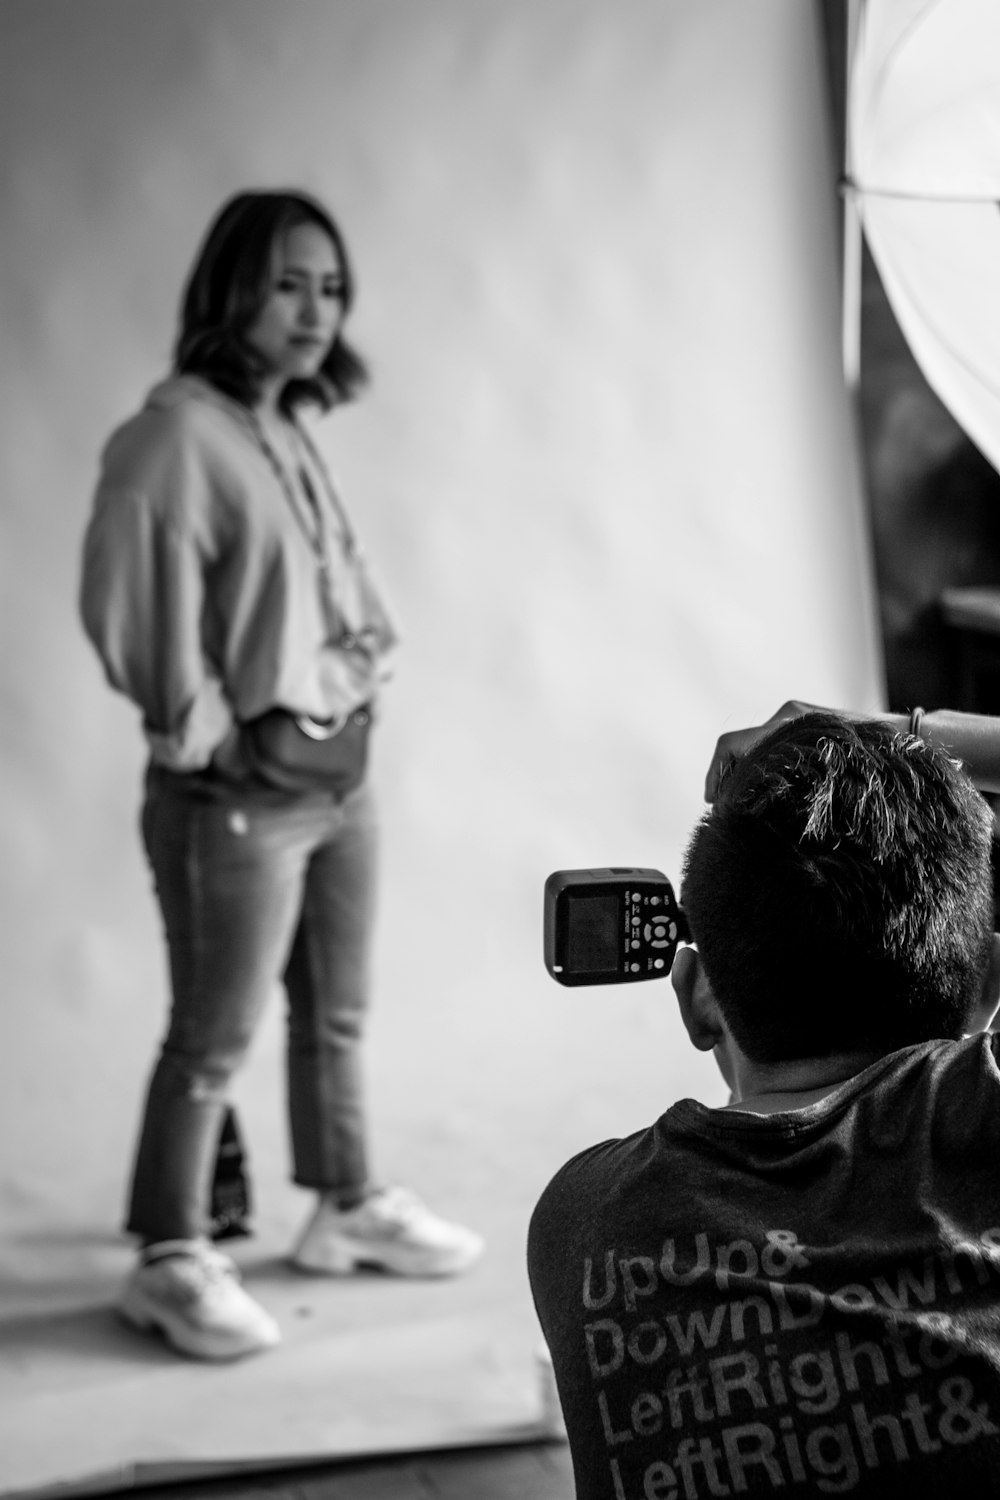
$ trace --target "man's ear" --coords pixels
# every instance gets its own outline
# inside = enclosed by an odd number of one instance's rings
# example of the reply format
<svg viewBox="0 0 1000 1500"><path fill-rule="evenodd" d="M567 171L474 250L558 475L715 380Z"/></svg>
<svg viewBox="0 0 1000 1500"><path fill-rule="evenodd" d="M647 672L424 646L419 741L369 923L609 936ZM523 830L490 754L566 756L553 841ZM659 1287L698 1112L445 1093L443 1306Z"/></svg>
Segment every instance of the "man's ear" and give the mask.
<svg viewBox="0 0 1000 1500"><path fill-rule="evenodd" d="M984 979L979 1003L969 1023L968 1034L995 1029L1000 1030L1000 1016L997 1011L1000 1007L1000 933L993 932L990 958Z"/></svg>
<svg viewBox="0 0 1000 1500"><path fill-rule="evenodd" d="M700 1051L712 1051L726 1036L720 1012L697 950L686 945L677 950L671 972L671 979L678 1001L681 1018L693 1045Z"/></svg>

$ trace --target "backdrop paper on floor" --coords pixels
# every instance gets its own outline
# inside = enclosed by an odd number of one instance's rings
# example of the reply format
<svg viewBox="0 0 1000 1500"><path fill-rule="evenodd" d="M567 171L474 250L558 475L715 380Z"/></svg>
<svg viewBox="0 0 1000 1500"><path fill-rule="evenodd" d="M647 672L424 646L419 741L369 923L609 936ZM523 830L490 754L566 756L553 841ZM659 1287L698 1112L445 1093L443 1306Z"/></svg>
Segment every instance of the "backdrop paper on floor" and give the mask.
<svg viewBox="0 0 1000 1500"><path fill-rule="evenodd" d="M683 1043L667 986L562 993L541 969L541 883L554 867L636 862L676 873L717 733L763 716L789 695L875 708L881 691L853 432L839 374L834 180L813 11L794 0L549 0L470 6L463 0L106 0L2 0L0 155L7 231L0 280L5 316L0 489L4 858L0 870L7 996L0 1022L0 1206L3 1302L10 1312L102 1301L124 1261L117 1228L141 1092L162 1023L167 987L156 913L135 829L143 752L135 711L107 690L75 618L79 549L101 442L167 366L181 281L209 216L240 187L300 184L329 202L345 226L359 275L353 334L375 369L372 393L320 432L405 641L374 754L384 822L384 866L369 1073L378 1167L489 1234L490 1254L469 1297L527 1299L521 1252L529 1205L560 1160L592 1139L638 1128L681 1092L721 1097L710 1068ZM279 1254L307 1204L287 1183L278 998L238 1091L259 1201L257 1254Z"/></svg>

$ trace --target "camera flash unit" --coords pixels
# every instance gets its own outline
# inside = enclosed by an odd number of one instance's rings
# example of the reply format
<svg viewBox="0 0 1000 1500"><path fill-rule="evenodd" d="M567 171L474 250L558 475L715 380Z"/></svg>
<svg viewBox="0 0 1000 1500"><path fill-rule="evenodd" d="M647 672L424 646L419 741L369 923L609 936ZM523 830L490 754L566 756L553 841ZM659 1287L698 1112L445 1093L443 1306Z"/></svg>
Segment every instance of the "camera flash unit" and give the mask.
<svg viewBox="0 0 1000 1500"><path fill-rule="evenodd" d="M667 877L657 869L631 867L556 871L546 879L544 897L544 958L547 971L561 984L572 986L629 982L664 977L670 972L678 943L691 940L687 924Z"/></svg>

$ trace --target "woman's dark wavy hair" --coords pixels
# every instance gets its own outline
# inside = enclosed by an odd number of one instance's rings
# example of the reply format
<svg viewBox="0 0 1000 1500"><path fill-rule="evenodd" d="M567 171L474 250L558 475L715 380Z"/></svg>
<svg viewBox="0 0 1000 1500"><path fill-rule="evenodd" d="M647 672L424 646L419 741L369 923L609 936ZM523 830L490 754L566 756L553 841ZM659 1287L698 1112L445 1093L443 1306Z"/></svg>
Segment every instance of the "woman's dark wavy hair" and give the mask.
<svg viewBox="0 0 1000 1500"><path fill-rule="evenodd" d="M210 226L190 272L182 298L179 330L174 353L174 373L200 375L226 394L248 406L255 402L264 368L260 357L244 336L260 312L271 287L273 247L280 238L300 224L314 224L327 234L336 250L343 276L343 308L348 314L355 297L355 280L344 237L330 214L313 197L298 191L246 191L235 196L224 205ZM287 412L308 401L327 409L354 398L368 381L368 367L339 333L315 378L290 380L281 394L281 407Z"/></svg>
<svg viewBox="0 0 1000 1500"><path fill-rule="evenodd" d="M850 722L829 714L810 713L780 726L735 763L688 846L683 879L683 903L707 978L732 1034L748 1058L761 1062L802 1059L858 1050L894 1050L930 1039L961 1036L978 1000L989 957L993 924L991 857L993 814L964 772L945 752L877 721Z"/></svg>

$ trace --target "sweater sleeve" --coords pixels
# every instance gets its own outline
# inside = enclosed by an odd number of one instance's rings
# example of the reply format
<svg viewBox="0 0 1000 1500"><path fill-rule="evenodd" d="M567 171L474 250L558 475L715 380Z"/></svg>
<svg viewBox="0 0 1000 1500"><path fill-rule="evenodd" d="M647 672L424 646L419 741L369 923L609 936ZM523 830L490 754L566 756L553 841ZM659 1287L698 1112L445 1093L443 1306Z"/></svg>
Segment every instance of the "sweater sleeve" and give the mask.
<svg viewBox="0 0 1000 1500"><path fill-rule="evenodd" d="M138 705L154 760L174 770L189 771L204 767L232 727L234 716L219 677L206 660L202 638L206 565L203 542L190 519L192 509L187 501L172 511L155 482L165 478L162 465L135 476L139 483L131 485L126 474L105 471L84 540L80 605L84 629L97 651L110 684Z"/></svg>

